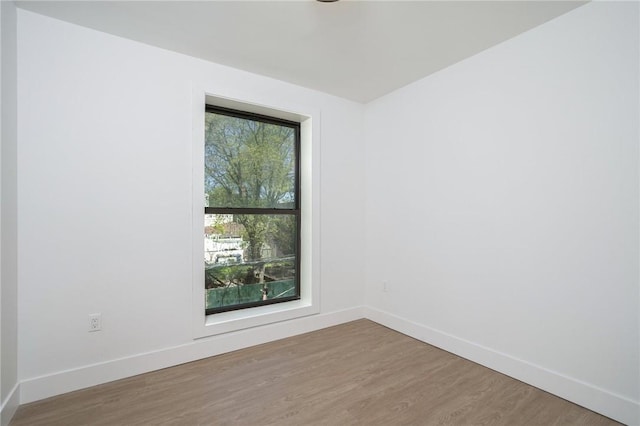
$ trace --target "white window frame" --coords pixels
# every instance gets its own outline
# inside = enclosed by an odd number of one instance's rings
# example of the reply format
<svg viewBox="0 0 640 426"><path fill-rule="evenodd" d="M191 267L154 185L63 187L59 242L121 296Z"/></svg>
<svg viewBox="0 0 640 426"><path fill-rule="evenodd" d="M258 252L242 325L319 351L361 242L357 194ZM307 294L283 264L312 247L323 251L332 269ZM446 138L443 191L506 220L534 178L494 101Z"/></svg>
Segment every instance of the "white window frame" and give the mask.
<svg viewBox="0 0 640 426"><path fill-rule="evenodd" d="M266 105L255 99L234 99L218 94L213 90L194 85L192 96L192 259L193 337L196 339L316 314L320 312L320 225L320 114L318 110L282 103ZM281 303L207 315L205 314L204 261L204 164L205 108L206 104L275 117L300 122L301 128L300 166L301 218L300 299Z"/></svg>

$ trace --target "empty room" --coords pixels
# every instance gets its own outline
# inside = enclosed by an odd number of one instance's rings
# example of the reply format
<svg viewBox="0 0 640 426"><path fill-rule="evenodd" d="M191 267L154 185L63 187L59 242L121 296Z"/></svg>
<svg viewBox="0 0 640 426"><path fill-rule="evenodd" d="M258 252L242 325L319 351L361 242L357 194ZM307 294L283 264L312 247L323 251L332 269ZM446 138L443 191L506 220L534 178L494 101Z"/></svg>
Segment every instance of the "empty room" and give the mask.
<svg viewBox="0 0 640 426"><path fill-rule="evenodd" d="M1 7L0 426L53 425L640 425L640 3L633 1L58 1L2 0Z"/></svg>

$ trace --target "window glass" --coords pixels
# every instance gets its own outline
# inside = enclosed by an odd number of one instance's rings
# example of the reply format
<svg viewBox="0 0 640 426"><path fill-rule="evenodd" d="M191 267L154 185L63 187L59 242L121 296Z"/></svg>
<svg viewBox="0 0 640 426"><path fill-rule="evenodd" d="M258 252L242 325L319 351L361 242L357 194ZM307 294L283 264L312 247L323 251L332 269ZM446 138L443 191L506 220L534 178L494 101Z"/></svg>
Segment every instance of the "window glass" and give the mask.
<svg viewBox="0 0 640 426"><path fill-rule="evenodd" d="M299 124L261 116L207 106L205 129L205 195L204 244L206 314L300 299L299 271L300 219L298 188L299 164L298 156L300 133Z"/></svg>
<svg viewBox="0 0 640 426"><path fill-rule="evenodd" d="M295 206L296 196L296 154L295 150L296 128L247 119L212 113L206 113L205 169L205 191L208 196L208 206L213 207L248 207L291 208Z"/></svg>

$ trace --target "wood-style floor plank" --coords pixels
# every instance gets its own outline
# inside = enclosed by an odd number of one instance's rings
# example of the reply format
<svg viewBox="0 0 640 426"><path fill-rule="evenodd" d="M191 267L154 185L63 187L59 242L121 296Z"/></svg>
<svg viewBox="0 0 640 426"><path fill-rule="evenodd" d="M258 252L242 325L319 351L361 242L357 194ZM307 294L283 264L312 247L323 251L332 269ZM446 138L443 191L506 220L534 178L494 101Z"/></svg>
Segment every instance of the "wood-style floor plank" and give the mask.
<svg viewBox="0 0 640 426"><path fill-rule="evenodd" d="M612 420L501 374L366 320L359 320L350 323L114 382L24 405L19 408L10 426L143 425L482 425L616 425Z"/></svg>

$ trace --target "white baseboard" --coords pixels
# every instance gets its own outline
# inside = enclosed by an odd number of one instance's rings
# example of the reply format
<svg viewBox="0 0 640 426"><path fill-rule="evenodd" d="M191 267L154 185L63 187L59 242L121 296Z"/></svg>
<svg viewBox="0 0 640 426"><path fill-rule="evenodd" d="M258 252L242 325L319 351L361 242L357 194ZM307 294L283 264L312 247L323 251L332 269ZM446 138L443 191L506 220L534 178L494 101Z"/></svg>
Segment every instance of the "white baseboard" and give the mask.
<svg viewBox="0 0 640 426"><path fill-rule="evenodd" d="M201 359L317 330L363 318L363 307L357 307L340 311L309 316L289 321L285 321L194 341L184 345L91 365L24 380L20 383L20 403L27 403L80 389Z"/></svg>
<svg viewBox="0 0 640 426"><path fill-rule="evenodd" d="M371 307L364 307L364 313L365 317L389 328L450 352L553 394L628 425L640 425L640 403L554 371L549 370L525 361L457 337Z"/></svg>
<svg viewBox="0 0 640 426"><path fill-rule="evenodd" d="M0 410L0 426L8 426L8 425L15 413L20 403L20 383L17 383L10 392L6 399L3 401L1 401Z"/></svg>
<svg viewBox="0 0 640 426"><path fill-rule="evenodd" d="M553 394L628 425L640 425L640 403L578 380L494 350L371 307L357 307L341 311L309 316L290 321L286 321L195 341L188 344L78 368L25 380L15 387L1 408L1 426L6 426L20 403L27 403L72 391L232 351L313 331L359 319L366 318L397 331L460 356Z"/></svg>

